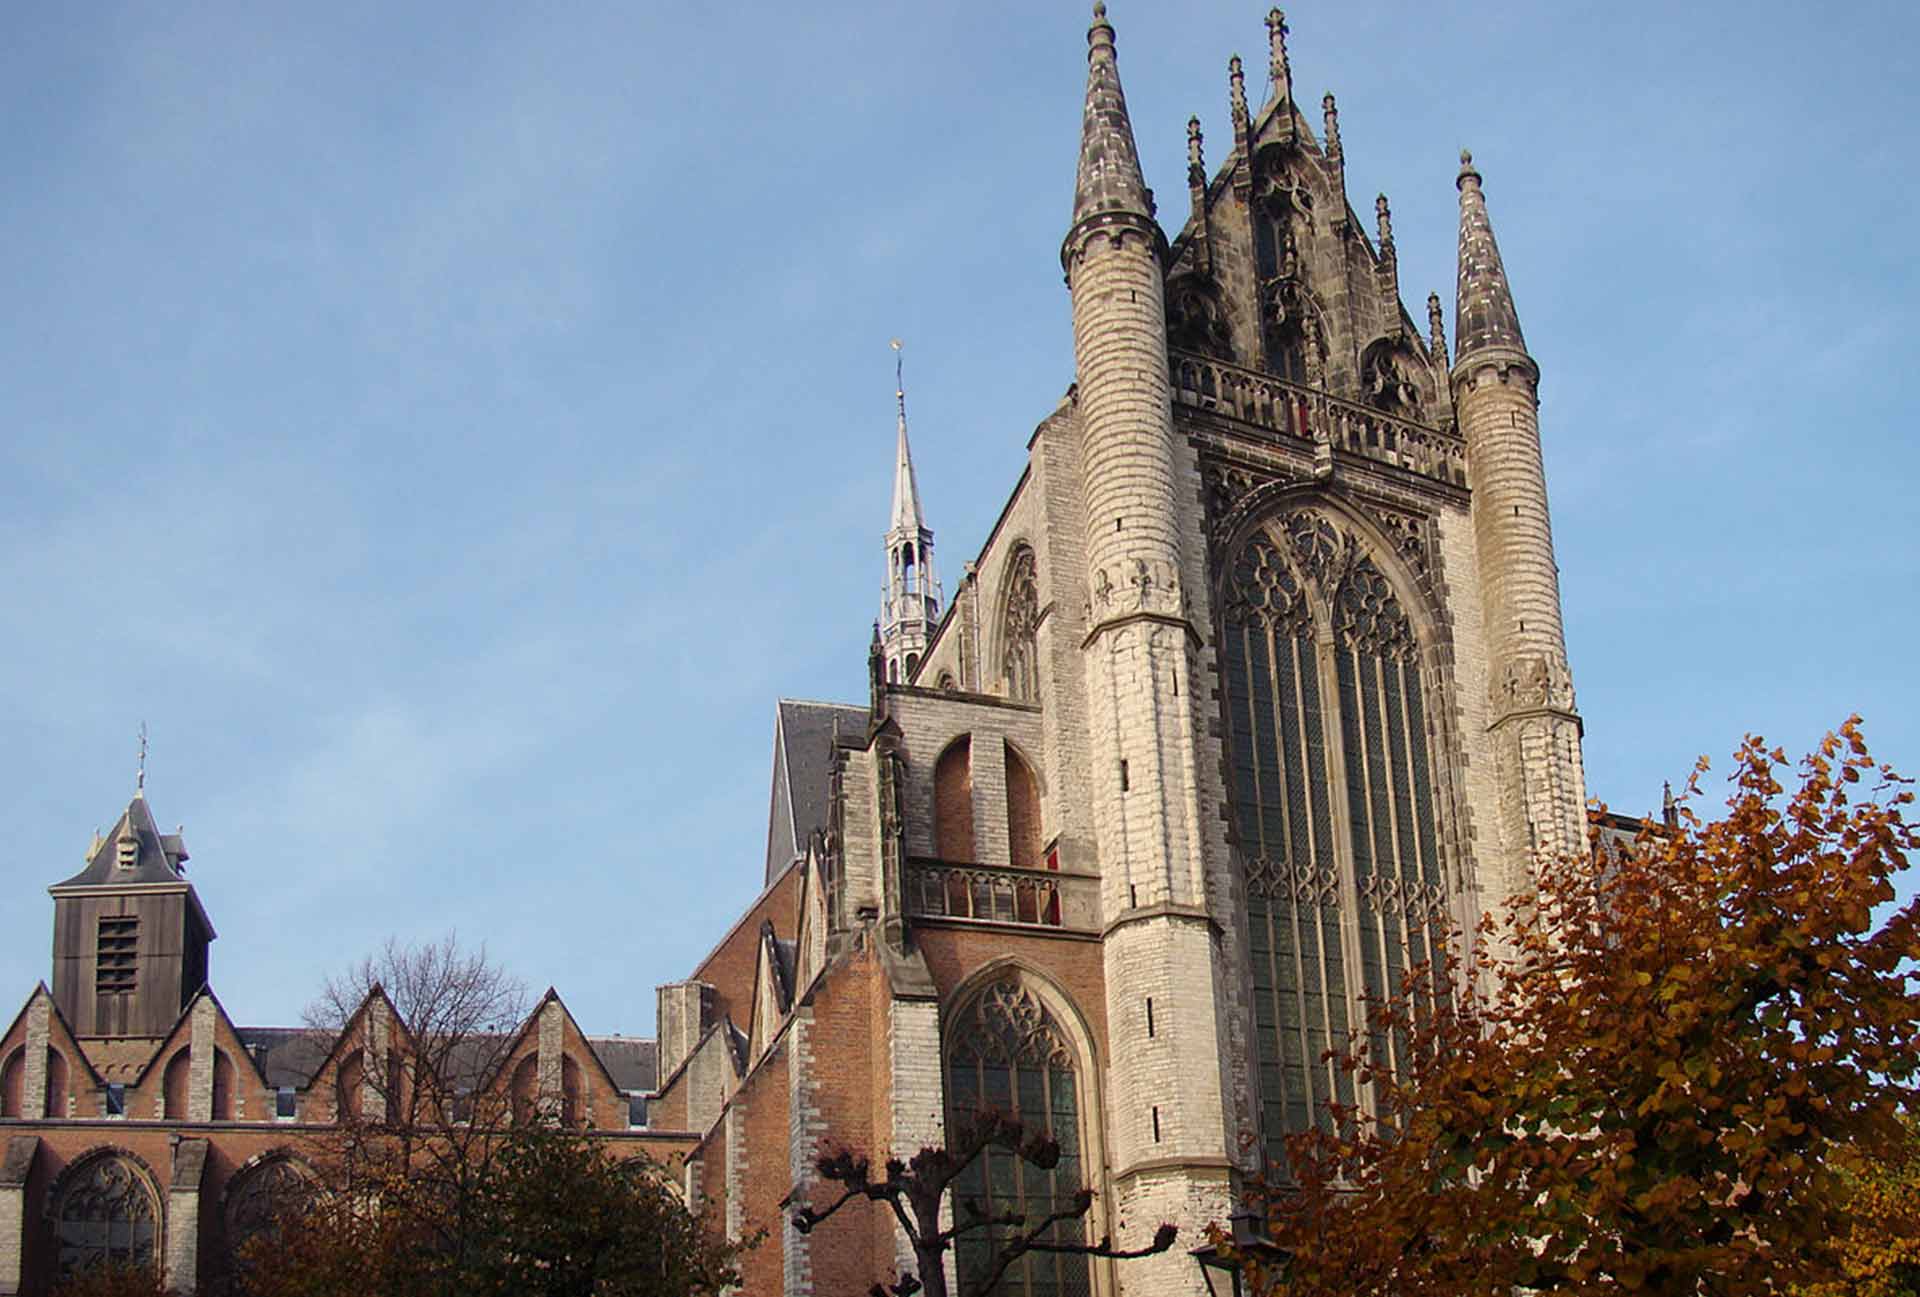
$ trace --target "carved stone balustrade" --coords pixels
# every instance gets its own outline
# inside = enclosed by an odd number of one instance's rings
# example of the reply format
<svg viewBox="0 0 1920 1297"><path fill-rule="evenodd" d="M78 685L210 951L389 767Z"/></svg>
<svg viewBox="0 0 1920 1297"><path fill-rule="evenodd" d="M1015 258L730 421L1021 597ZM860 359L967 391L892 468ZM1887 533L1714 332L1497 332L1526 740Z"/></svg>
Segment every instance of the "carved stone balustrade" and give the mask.
<svg viewBox="0 0 1920 1297"><path fill-rule="evenodd" d="M1090 875L915 858L908 861L905 901L910 917L926 920L1006 925L1086 933L1099 931L1098 879Z"/></svg>
<svg viewBox="0 0 1920 1297"><path fill-rule="evenodd" d="M1459 487L1467 486L1465 440L1459 435L1255 371L1183 351L1172 352L1173 397L1177 403L1201 410L1222 414L1258 428L1387 464Z"/></svg>

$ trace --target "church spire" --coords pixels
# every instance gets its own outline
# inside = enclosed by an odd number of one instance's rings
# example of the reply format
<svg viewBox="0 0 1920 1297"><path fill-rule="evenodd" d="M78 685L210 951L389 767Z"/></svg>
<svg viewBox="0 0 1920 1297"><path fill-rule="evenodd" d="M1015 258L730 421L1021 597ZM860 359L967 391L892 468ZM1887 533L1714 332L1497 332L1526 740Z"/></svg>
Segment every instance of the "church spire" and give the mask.
<svg viewBox="0 0 1920 1297"><path fill-rule="evenodd" d="M1460 222L1457 287L1455 356L1457 365L1482 352L1503 351L1526 355L1526 348L1504 268L1491 226L1482 190L1482 177L1474 166L1471 153L1463 150L1457 186L1460 192Z"/></svg>
<svg viewBox="0 0 1920 1297"><path fill-rule="evenodd" d="M890 523L885 539L887 574L880 619L876 627L878 649L883 660L887 683L908 683L917 669L938 623L941 610L941 590L933 569L933 535L923 518L906 425L901 341L895 338L890 344L896 355L896 393L897 427L895 472Z"/></svg>
<svg viewBox="0 0 1920 1297"><path fill-rule="evenodd" d="M1107 20L1104 0L1096 0L1088 40L1088 77L1083 117L1083 130L1077 172L1072 228L1077 231L1084 223L1103 217L1128 216L1151 219L1154 203L1142 177L1135 140L1118 72L1113 27Z"/></svg>
<svg viewBox="0 0 1920 1297"><path fill-rule="evenodd" d="M890 532L916 532L925 529L910 449L905 411L901 343L896 338L890 344L896 355L897 442Z"/></svg>

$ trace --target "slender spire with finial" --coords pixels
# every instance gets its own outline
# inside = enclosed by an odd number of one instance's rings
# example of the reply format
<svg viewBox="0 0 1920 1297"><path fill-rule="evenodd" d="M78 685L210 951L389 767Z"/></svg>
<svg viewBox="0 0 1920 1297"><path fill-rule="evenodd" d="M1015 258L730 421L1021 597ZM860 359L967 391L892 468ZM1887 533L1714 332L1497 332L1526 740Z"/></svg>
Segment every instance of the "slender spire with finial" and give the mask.
<svg viewBox="0 0 1920 1297"><path fill-rule="evenodd" d="M889 344L896 354L896 382L897 428L896 469L892 503L891 531L901 533L917 533L925 528L909 444L904 399L903 362L903 347L900 339L894 338Z"/></svg>
<svg viewBox="0 0 1920 1297"><path fill-rule="evenodd" d="M1390 205L1386 194L1380 193L1376 200L1376 216L1379 251L1383 259L1395 256Z"/></svg>
<svg viewBox="0 0 1920 1297"><path fill-rule="evenodd" d="M1456 311L1456 363L1479 351L1504 350L1526 355L1526 349L1504 268L1491 226L1482 190L1482 179L1469 152L1463 149L1457 187L1460 192L1460 222Z"/></svg>
<svg viewBox="0 0 1920 1297"><path fill-rule="evenodd" d="M1663 796L1662 817L1664 826L1670 831L1677 830L1679 826L1679 814L1678 805L1673 794L1670 781L1663 781Z"/></svg>
<svg viewBox="0 0 1920 1297"><path fill-rule="evenodd" d="M1207 191L1207 177L1204 154L1204 141L1199 117L1191 115L1187 125L1188 167L1191 219L1197 234L1202 267L1205 272L1212 273L1213 261Z"/></svg>
<svg viewBox="0 0 1920 1297"><path fill-rule="evenodd" d="M1228 66L1230 89L1230 114L1234 129L1236 147L1245 155L1250 129L1250 116L1245 91L1244 71L1241 58L1237 54L1230 57Z"/></svg>
<svg viewBox="0 0 1920 1297"><path fill-rule="evenodd" d="M1441 300L1438 292L1430 292L1427 302L1429 325L1429 339L1430 349L1441 370L1449 369L1447 346Z"/></svg>
<svg viewBox="0 0 1920 1297"><path fill-rule="evenodd" d="M1290 69L1286 42L1288 31L1283 11L1276 7L1271 9L1267 18L1270 52L1270 77L1276 101L1284 104L1291 98Z"/></svg>
<svg viewBox="0 0 1920 1297"><path fill-rule="evenodd" d="M1325 138L1324 145L1325 155L1331 159L1340 159L1343 153L1339 126L1339 116L1335 96L1332 92L1327 92L1323 97L1323 114Z"/></svg>
<svg viewBox="0 0 1920 1297"><path fill-rule="evenodd" d="M1150 218L1153 210L1151 197L1143 181L1134 137L1118 72L1113 27L1107 20L1105 4L1096 0L1088 36L1088 76L1072 226L1076 228L1092 218L1121 213Z"/></svg>
<svg viewBox="0 0 1920 1297"><path fill-rule="evenodd" d="M138 752L135 797L144 797L144 784L148 745L148 732L146 724L142 720L138 732Z"/></svg>

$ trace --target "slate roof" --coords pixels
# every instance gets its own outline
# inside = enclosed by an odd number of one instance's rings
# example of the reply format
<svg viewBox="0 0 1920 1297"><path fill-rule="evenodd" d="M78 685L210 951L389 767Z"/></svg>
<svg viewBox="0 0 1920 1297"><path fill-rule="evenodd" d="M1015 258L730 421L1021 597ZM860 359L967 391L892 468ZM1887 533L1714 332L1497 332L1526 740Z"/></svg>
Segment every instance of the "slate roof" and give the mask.
<svg viewBox="0 0 1920 1297"><path fill-rule="evenodd" d="M836 737L863 737L870 714L865 706L783 699L777 703L774 761L764 884L770 884L804 848L813 830L826 828L829 816L828 790L831 751Z"/></svg>
<svg viewBox="0 0 1920 1297"><path fill-rule="evenodd" d="M1457 183L1460 193L1460 223L1457 278L1455 364L1482 350L1526 351L1504 266L1492 230L1482 190L1482 176L1473 166L1471 154L1463 152L1461 170Z"/></svg>
<svg viewBox="0 0 1920 1297"><path fill-rule="evenodd" d="M324 1034L301 1028L279 1027L237 1027L236 1032L272 1087L306 1088L327 1057L331 1042ZM621 1091L652 1092L658 1084L657 1044L654 1040L635 1037L589 1036L588 1043ZM471 1057L453 1060L457 1070L477 1073L495 1063L489 1041L471 1041L472 1048L460 1052Z"/></svg>
<svg viewBox="0 0 1920 1297"><path fill-rule="evenodd" d="M1072 225L1100 215L1118 212L1151 217L1152 209L1140 168L1134 136L1118 72L1113 29L1105 17L1104 4L1096 4L1094 22L1089 32L1089 66Z"/></svg>
<svg viewBox="0 0 1920 1297"><path fill-rule="evenodd" d="M658 1050L656 1041L634 1037L589 1036L587 1040L616 1084L624 1091L653 1092L658 1086Z"/></svg>
<svg viewBox="0 0 1920 1297"><path fill-rule="evenodd" d="M84 886L118 886L130 884L179 883L186 881L180 865L189 858L182 837L177 834L161 834L143 795L136 794L123 814L97 845L83 871L54 886L62 888ZM138 852L133 867L122 869L118 863L118 839L129 825L138 841Z"/></svg>
<svg viewBox="0 0 1920 1297"><path fill-rule="evenodd" d="M324 1034L301 1028L264 1027L236 1027L235 1031L242 1044L254 1057L269 1086L305 1088L327 1058L330 1042Z"/></svg>

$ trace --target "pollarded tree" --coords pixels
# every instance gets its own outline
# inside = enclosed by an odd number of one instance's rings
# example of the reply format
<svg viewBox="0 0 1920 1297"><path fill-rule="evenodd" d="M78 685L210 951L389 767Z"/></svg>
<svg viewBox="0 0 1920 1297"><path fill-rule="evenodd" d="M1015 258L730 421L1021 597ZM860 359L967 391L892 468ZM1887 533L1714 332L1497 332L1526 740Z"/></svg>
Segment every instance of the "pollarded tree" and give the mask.
<svg viewBox="0 0 1920 1297"><path fill-rule="evenodd" d="M994 1151L1010 1154L1041 1170L1050 1170L1061 1161L1060 1143L1043 1132L1031 1132L1019 1121L993 1109L985 1109L955 1124L946 1147L924 1147L909 1160L889 1159L879 1180L873 1177L870 1159L841 1149L821 1153L814 1165L824 1181L841 1187L839 1196L820 1209L805 1206L791 1217L795 1228L806 1234L851 1203L865 1200L887 1205L914 1248L918 1271L872 1287L869 1297L948 1297L945 1255L964 1239L984 1240L987 1250L979 1275L963 1279L959 1297L991 1297L1010 1267L1031 1252L1128 1259L1158 1254L1173 1246L1177 1227L1163 1223L1148 1246L1130 1250L1113 1247L1110 1236L1091 1243L1076 1234L1093 1201L1093 1190L1084 1188L1035 1218L1016 1209L994 1212L961 1191L971 1167ZM951 1194L951 1223L942 1225L942 1211Z"/></svg>
<svg viewBox="0 0 1920 1297"><path fill-rule="evenodd" d="M1798 789L1789 796L1781 783L1784 754L1751 737L1738 752L1725 816L1642 834L1629 850L1543 865L1538 890L1482 929L1465 966L1448 970L1459 995L1434 997L1432 980L1413 976L1375 1016L1372 1040L1393 1039L1399 1068L1388 1072L1380 1045L1364 1043L1341 1061L1374 1096L1371 1110L1337 1109L1329 1129L1300 1136L1289 1147L1291 1183L1256 1191L1270 1245L1245 1258L1259 1292L1280 1291L1272 1258L1283 1254L1286 1293L1509 1294L1517 1287L1557 1293L1766 1294L1845 1278L1842 1256L1860 1208L1853 1187L1875 1154L1904 1145L1920 1061L1920 1002L1910 988L1920 900L1894 908L1894 881L1920 837L1907 821L1908 782L1870 758L1855 717L1804 761Z"/></svg>

